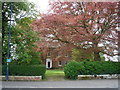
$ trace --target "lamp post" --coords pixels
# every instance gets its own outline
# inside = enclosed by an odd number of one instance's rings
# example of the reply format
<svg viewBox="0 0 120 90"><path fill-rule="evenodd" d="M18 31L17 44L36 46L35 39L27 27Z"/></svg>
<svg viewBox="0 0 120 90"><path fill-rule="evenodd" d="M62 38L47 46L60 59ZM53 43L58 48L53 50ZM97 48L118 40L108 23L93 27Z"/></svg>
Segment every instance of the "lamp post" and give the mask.
<svg viewBox="0 0 120 90"><path fill-rule="evenodd" d="M9 69L8 67L10 60L11 62L10 55L10 47L11 49L10 42L10 38L11 34L10 36L11 27L11 23L12 19L11 21L12 15L12 3L10 1L10 18L9 22L10 20L8 31L8 50L7 59L6 63L7 61L6 70L6 80L8 80L9 73Z"/></svg>

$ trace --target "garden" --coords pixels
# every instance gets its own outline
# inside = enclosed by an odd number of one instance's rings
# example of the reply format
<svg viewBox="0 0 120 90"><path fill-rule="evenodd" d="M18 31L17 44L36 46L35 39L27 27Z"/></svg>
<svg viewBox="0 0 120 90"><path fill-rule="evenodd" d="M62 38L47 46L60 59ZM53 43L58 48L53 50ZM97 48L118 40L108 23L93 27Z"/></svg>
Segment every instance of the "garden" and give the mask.
<svg viewBox="0 0 120 90"><path fill-rule="evenodd" d="M118 76L120 68L119 69L120 64L117 59L119 54L118 49L118 20L118 7L115 7L119 4L116 2L113 3L109 2L86 2L82 3L76 2L62 2L58 0L58 2L49 2L49 9L47 13L41 13L35 9L35 4L28 2L2 2L2 24L0 23L2 26L2 49L3 47L2 54L2 75L6 76L10 75L11 76L42 76L42 80L48 77L65 77L66 79L70 79L74 80L78 78L78 75L103 75L110 74L108 75L117 74ZM48 68L52 68L54 66L60 68L64 65L63 70L55 69L57 70L46 70L46 62L48 59ZM54 51L52 56L52 50ZM8 60L12 60L9 63Z"/></svg>

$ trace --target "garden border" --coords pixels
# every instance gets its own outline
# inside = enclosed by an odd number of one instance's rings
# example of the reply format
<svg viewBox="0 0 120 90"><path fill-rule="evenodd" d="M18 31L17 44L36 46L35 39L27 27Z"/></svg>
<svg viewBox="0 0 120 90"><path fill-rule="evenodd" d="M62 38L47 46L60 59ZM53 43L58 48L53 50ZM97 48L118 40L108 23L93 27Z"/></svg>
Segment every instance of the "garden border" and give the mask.
<svg viewBox="0 0 120 90"><path fill-rule="evenodd" d="M118 79L119 77L119 75L118 74L114 74L110 75L108 74L104 74L106 75L78 75L78 79Z"/></svg>
<svg viewBox="0 0 120 90"><path fill-rule="evenodd" d="M9 76L9 80L12 81L19 81L23 80L28 81L41 81L42 80L42 76ZM5 81L6 79L6 77L4 76L0 76L0 81Z"/></svg>

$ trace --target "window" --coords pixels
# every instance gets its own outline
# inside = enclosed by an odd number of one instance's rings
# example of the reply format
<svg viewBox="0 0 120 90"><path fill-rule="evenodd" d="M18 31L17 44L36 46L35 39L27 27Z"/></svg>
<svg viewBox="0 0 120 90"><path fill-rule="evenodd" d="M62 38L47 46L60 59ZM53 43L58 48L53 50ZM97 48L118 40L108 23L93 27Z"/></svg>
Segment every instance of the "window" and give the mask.
<svg viewBox="0 0 120 90"><path fill-rule="evenodd" d="M62 66L62 62L60 60L58 63L58 66Z"/></svg>
<svg viewBox="0 0 120 90"><path fill-rule="evenodd" d="M66 52L65 57L68 57L68 53L67 54Z"/></svg>
<svg viewBox="0 0 120 90"><path fill-rule="evenodd" d="M48 51L47 56L51 56L51 53L49 52Z"/></svg>
<svg viewBox="0 0 120 90"><path fill-rule="evenodd" d="M65 65L66 64L69 62L65 61Z"/></svg>

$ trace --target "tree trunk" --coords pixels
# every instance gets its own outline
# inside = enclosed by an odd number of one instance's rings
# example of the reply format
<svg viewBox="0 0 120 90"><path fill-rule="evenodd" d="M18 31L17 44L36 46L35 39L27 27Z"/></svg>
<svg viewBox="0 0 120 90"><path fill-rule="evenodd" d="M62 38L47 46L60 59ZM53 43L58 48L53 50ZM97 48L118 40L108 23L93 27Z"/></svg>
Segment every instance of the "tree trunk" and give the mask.
<svg viewBox="0 0 120 90"><path fill-rule="evenodd" d="M94 61L101 61L101 56L100 58L99 51L98 42L94 42L93 49L94 47L94 52L93 50L94 54Z"/></svg>
<svg viewBox="0 0 120 90"><path fill-rule="evenodd" d="M100 58L99 52L94 52L94 61L101 61L101 56Z"/></svg>

